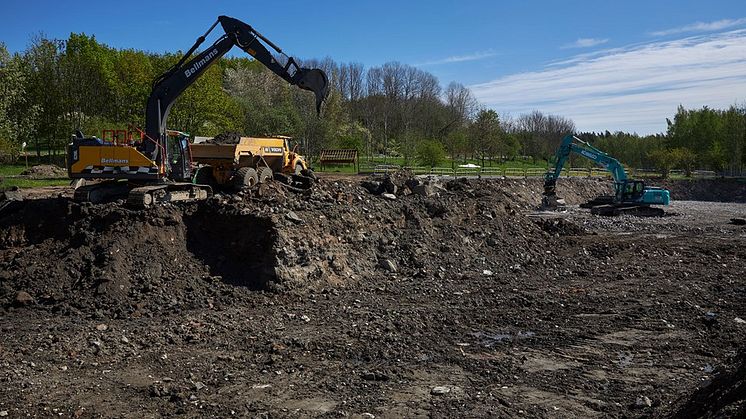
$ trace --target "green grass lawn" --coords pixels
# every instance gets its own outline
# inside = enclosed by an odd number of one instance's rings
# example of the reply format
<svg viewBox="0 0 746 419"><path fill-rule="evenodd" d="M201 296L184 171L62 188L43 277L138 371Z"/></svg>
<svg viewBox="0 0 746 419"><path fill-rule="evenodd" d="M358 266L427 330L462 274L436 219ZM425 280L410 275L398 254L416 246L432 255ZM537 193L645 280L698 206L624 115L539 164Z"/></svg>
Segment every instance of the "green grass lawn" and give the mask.
<svg viewBox="0 0 746 419"><path fill-rule="evenodd" d="M13 176L20 175L20 173L26 169L25 165L20 165L14 164L16 165L0 165L0 177L9 176Z"/></svg>
<svg viewBox="0 0 746 419"><path fill-rule="evenodd" d="M32 188L48 186L66 186L70 184L70 179L40 179L18 178L11 178L5 177L0 180L0 190L8 189L13 187L24 188Z"/></svg>
<svg viewBox="0 0 746 419"><path fill-rule="evenodd" d="M27 188L31 188L47 186L60 186L69 185L70 180L66 178L45 178L33 179L25 177L18 177L26 168L25 164L14 164L10 165L0 165L0 189L7 189L12 187Z"/></svg>
<svg viewBox="0 0 746 419"><path fill-rule="evenodd" d="M538 161L534 163L531 161L520 160L516 159L503 162L493 161L485 161L484 168L494 168L498 169L507 168L530 169L546 169L547 165L546 161ZM361 166L371 166L384 164L413 167L422 167L421 163L414 161L406 165L403 157L390 157L385 159L377 157L372 159L361 157ZM467 159L466 161L459 159L458 161L444 160L435 167L442 168L450 168L465 164L474 164L482 167L481 160ZM356 167L350 164L344 165L325 165L323 172L348 173L356 173ZM314 165L314 170L321 171L321 166L316 162Z"/></svg>

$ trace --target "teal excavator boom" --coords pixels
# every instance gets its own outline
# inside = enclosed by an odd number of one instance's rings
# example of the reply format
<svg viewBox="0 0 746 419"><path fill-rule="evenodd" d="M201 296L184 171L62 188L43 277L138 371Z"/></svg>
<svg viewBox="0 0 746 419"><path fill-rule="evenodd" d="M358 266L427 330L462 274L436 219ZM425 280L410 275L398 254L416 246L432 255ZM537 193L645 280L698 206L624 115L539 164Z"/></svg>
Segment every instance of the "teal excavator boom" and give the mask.
<svg viewBox="0 0 746 419"><path fill-rule="evenodd" d="M663 209L650 205L668 205L670 201L670 192L663 188L648 186L641 180L633 180L628 178L623 166L618 160L573 135L566 135L556 153L556 162L554 168L545 173L544 191L542 202L544 208L551 209L559 209L564 207L564 201L556 196L556 183L564 166L572 153L578 154L590 160L611 173L614 183L614 195L609 197L600 197L590 203L592 213L602 215L609 215L630 214L652 216L660 216L664 214Z"/></svg>

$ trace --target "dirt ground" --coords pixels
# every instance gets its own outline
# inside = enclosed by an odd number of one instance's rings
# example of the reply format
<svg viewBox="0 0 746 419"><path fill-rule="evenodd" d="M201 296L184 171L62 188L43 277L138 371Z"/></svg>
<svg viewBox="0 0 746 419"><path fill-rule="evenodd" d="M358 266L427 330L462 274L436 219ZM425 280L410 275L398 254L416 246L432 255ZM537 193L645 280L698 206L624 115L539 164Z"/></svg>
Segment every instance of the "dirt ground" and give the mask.
<svg viewBox="0 0 746 419"><path fill-rule="evenodd" d="M265 185L237 196L218 196L206 202L132 211L119 202L102 205L72 203L65 188L35 194L0 210L0 416L125 417L488 417L743 417L746 413L746 226L731 224L731 218L746 218L746 203L697 201L696 190L684 187L664 218L598 217L576 205L609 190L607 181L561 178L557 191L573 205L568 213L538 213L542 183L537 179L415 181L403 175L377 184L360 178L324 178L310 194L291 194L277 185ZM742 183L726 186L722 195L745 196Z"/></svg>

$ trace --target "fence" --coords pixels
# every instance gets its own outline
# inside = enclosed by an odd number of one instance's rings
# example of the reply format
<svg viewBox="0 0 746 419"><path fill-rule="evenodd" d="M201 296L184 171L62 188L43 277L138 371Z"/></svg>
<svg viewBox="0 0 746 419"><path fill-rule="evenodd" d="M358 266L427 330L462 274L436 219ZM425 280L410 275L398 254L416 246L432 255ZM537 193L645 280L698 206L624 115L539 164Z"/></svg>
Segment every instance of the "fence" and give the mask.
<svg viewBox="0 0 746 419"><path fill-rule="evenodd" d="M377 175L383 175L392 173L401 170L407 170L416 175L429 175L463 177L543 177L546 172L546 169L536 168L528 168L506 167L501 168L493 167L458 167L454 168L442 167L403 166L388 164L380 164L376 165L360 165L360 173L371 173ZM607 171L598 169L578 168L563 169L561 176L566 177L600 177L600 178L611 177Z"/></svg>
<svg viewBox="0 0 746 419"><path fill-rule="evenodd" d="M446 167L403 166L392 164L379 164L375 165L367 164L360 164L359 173L380 175L392 173L402 169L407 170L416 175L429 175L463 177L543 177L547 170L539 168L530 168L508 167L499 168L493 167L458 167L454 168ZM611 178L611 174L606 170L599 168L564 168L560 176L567 177ZM662 177L661 172L647 169L628 169L628 173L631 178ZM696 170L692 172L691 179L730 177L744 177L742 176L726 176L721 173L705 170ZM674 177L684 177L683 171L677 170L672 170L668 173Z"/></svg>

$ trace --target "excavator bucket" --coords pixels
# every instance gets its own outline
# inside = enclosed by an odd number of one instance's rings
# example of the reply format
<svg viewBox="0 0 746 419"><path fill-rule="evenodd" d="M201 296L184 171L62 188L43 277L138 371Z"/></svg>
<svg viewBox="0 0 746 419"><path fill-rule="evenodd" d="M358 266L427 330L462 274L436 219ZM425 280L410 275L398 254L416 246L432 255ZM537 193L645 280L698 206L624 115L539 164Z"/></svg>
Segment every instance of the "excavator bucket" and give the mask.
<svg viewBox="0 0 746 419"><path fill-rule="evenodd" d="M320 113L320 109L323 102L327 97L329 89L329 83L326 75L321 69L315 69L301 68L298 84L300 88L311 91L315 94L317 114Z"/></svg>
<svg viewBox="0 0 746 419"><path fill-rule="evenodd" d="M559 197L555 194L544 194L542 197L542 209L550 211L562 211L566 209L566 203L564 199Z"/></svg>
<svg viewBox="0 0 746 419"><path fill-rule="evenodd" d="M566 205L565 200L557 196L556 191L556 179L550 176L545 180L544 191L542 197L542 204L541 209L551 211L562 211L566 209Z"/></svg>

